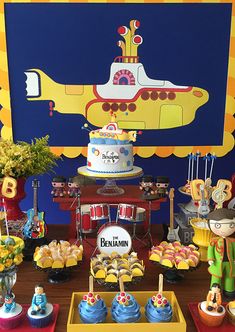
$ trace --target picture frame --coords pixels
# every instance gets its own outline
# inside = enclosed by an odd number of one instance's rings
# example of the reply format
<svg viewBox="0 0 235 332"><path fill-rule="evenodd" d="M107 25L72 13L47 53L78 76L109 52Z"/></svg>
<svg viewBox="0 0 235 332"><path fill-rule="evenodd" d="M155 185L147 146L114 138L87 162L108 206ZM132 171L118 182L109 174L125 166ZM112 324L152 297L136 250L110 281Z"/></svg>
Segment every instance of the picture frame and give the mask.
<svg viewBox="0 0 235 332"><path fill-rule="evenodd" d="M88 4L90 9L92 5L97 9L99 5L106 6L107 10L111 10L113 6L117 6L118 10L122 10L123 6L128 6L128 10L133 7L133 14L136 8L141 4L141 6L155 6L157 12L157 6L163 10L165 14L170 13L170 19L174 18L172 15L174 9L178 9L181 16L185 7L186 12L190 7L191 13L195 10L195 14L198 9L203 8L203 6L207 5L207 13L213 12L208 5L213 6L212 8L216 8L215 13L217 10L218 6L227 6L224 15L229 15L229 10L231 13L230 30L225 39L221 34L221 41L226 40L225 51L227 48L227 58L224 59L224 69L227 69L227 73L221 70L221 76L223 79L223 85L221 85L221 97L217 100L220 104L220 110L216 110L216 99L212 104L213 97L213 89L208 92L211 105L210 107L208 102L206 106L211 114L217 114L214 119L213 116L206 118L207 124L203 123L204 129L201 129L199 124L198 131L196 125L191 130L188 124L183 124L181 129L173 127L168 128L163 126L160 130L142 130L143 128L139 128L143 133L134 145L134 153L143 158L148 158L154 155L164 158L173 155L180 157L184 157L191 153L195 153L200 150L201 155L212 153L219 157L224 156L234 148L234 139L233 132L235 128L235 119L234 121L235 106L234 92L235 80L235 5L233 1L210 1L210 3L203 1L177 1L162 1L158 0L150 1L144 1L144 3L140 3L139 1L110 1L98 0ZM0 5L0 13L1 17L0 24L0 85L0 101L1 107L0 116L0 120L2 124L1 133L1 137L4 139L11 139L18 140L17 132L18 120L21 115L17 114L17 109L23 109L24 107L20 108L17 104L16 98L14 98L14 93L17 89L16 84L14 81L15 70L11 68L13 63L12 46L15 43L10 40L13 30L12 25L10 24L14 17L10 12L14 5L17 5L14 9L18 6L29 6L33 8L39 5L51 6L55 5L73 6L77 5L88 6L87 1L61 1L58 5L58 1L50 1L50 3L43 1L18 1L14 0L10 1L4 0ZM85 132L81 130L83 138L83 144L76 143L62 144L60 143L51 145L51 150L59 155L63 155L70 158L74 158L80 155L86 156L89 137L85 136ZM150 33L150 29L146 30L149 34L144 31L145 26L141 26L139 34L144 33L144 44L146 42L148 49L148 53L144 53L144 50L141 54L143 58L149 60L145 62L146 67L145 70L151 71L151 66L150 64L153 57L151 54L150 49L151 43L147 37L155 35L157 42L158 38L162 41L165 38L159 37L159 28ZM25 126L25 131L27 131L34 117L34 114L29 116L27 112L22 118L22 122ZM213 27L218 32L223 23L229 21L225 17L221 17L221 23L218 21ZM208 138L203 141L202 137L200 144L190 144L193 135L192 142L195 142L204 135L206 129L208 132ZM74 83L68 84L65 85L72 95L76 89ZM33 108L37 104L24 98L24 105ZM116 45L112 45L110 52L106 49L106 53L110 55L111 53L116 56L120 55L120 50L119 52L115 49L116 54L113 54L113 50ZM213 36L210 34L212 30L211 28L207 33L212 40L220 39L219 38L215 31ZM62 129L58 133L58 137L65 136L68 131L69 133L69 126L66 130ZM107 69L110 63L110 60L105 60L107 64L106 72L106 76L102 83L107 82L108 76ZM122 24L128 27L129 23L126 19L126 17L134 18L129 14L129 17L126 13L124 16L125 20ZM117 26L113 27L112 24L113 20L106 19L109 24L108 29L111 25L113 30L117 30ZM34 130L31 130L25 140L33 138ZM212 54L207 56L207 63L204 68L206 68L210 66L208 59L212 59ZM177 52L173 52L172 61L177 60ZM182 82L186 79L187 81L187 76L182 70ZM208 143L213 135L215 144L208 144ZM152 49L153 54L159 54L159 49ZM213 85L216 80L216 75L210 79ZM180 49L179 43L174 45L176 51ZM163 21L163 28L167 28L168 24ZM203 37L199 30L198 36L198 40ZM204 16L205 26L210 21L206 21L207 16ZM191 67L196 67L196 62L192 61ZM196 68L193 74L196 78L198 70ZM43 129L39 132L43 134L41 135L48 134ZM170 79L167 75L162 78L166 81ZM57 122L55 122L55 132L58 129ZM179 112L174 105L173 112ZM199 74L206 76L206 71L204 71ZM164 75L167 66L167 62L162 75ZM212 70L216 68L217 64L213 64ZM200 108L195 114L202 113ZM165 43L160 43L163 50ZM95 79L97 80L96 84L99 85L99 78ZM167 46L172 52L172 47L168 45ZM204 43L210 43L209 38ZM218 92L218 85L214 90ZM141 103L143 103L143 99L141 94ZM197 37L197 32L192 36ZM185 67L189 64L186 60ZM63 66L63 62L61 62L59 66ZM166 116L163 122L168 120ZM62 118L60 122L64 122L64 118ZM219 122L221 128L217 128ZM211 41L212 48L213 50L213 41ZM204 58L201 56L202 64ZM119 100L118 104L120 107L121 103ZM76 130L79 132L81 126ZM113 41L115 41L116 36L114 36ZM220 59L222 59L223 54L221 54ZM89 82L85 82L87 87ZM23 137L19 133L19 138ZM86 72L83 74L85 79ZM71 45L71 50L73 49L73 45ZM181 45L186 46L183 42ZM186 54L185 59L189 56ZM61 72L66 70L65 67ZM183 132L184 138L181 137ZM200 56L198 48L197 51L196 50ZM97 50L97 54L101 52ZM175 65L179 62L175 61ZM214 96L218 97L214 92ZM53 104L49 104L53 108ZM150 98L150 93L147 97ZM198 138L196 139L197 134L198 132ZM163 57L167 55L166 52ZM86 119L84 117L84 124ZM70 131L73 132L74 128ZM195 44L195 38L193 42ZM187 146L184 142L187 142ZM220 64L219 59L218 64ZM29 123L27 122L29 118ZM181 84L176 85L180 86Z"/></svg>

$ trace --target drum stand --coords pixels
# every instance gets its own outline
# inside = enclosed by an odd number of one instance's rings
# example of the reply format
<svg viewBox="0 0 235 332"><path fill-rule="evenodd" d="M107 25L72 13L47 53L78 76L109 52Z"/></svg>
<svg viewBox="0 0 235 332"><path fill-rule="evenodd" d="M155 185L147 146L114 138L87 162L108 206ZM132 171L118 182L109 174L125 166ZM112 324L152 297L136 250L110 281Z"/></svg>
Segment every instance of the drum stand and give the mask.
<svg viewBox="0 0 235 332"><path fill-rule="evenodd" d="M83 243L82 235L81 224L81 209L80 198L80 194L77 194L76 200L77 199L76 216L76 243L79 239L81 244Z"/></svg>
<svg viewBox="0 0 235 332"><path fill-rule="evenodd" d="M144 245L146 245L146 243L140 238L136 235L136 230L137 222L134 221L133 224L133 232L131 238L133 240L134 240L138 241ZM132 244L132 250L134 251L133 245L133 241Z"/></svg>
<svg viewBox="0 0 235 332"><path fill-rule="evenodd" d="M151 232L151 214L152 204L151 200L148 200L149 206L149 210L148 227L147 231L141 240L146 239L144 238L148 237L149 246L150 250L153 245L152 237ZM146 243L145 244L146 246Z"/></svg>

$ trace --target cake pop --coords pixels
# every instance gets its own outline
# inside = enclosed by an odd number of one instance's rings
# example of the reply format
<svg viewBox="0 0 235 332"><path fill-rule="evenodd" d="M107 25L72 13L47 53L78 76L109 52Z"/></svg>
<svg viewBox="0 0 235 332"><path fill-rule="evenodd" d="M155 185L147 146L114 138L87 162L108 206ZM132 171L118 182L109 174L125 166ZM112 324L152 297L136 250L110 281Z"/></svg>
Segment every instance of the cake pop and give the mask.
<svg viewBox="0 0 235 332"><path fill-rule="evenodd" d="M163 322L167 322L171 321L172 317L172 307L167 298L162 295L163 289L163 276L161 273L159 276L159 289L157 294L148 299L148 301L145 307L145 314L146 318L150 323Z"/></svg>
<svg viewBox="0 0 235 332"><path fill-rule="evenodd" d="M81 321L84 323L91 324L95 324L104 322L106 318L107 314L107 308L104 302L101 298L99 294L94 295L93 284L93 278L91 275L89 278L89 290L88 294L84 295L82 301L79 303L78 308L79 313Z"/></svg>

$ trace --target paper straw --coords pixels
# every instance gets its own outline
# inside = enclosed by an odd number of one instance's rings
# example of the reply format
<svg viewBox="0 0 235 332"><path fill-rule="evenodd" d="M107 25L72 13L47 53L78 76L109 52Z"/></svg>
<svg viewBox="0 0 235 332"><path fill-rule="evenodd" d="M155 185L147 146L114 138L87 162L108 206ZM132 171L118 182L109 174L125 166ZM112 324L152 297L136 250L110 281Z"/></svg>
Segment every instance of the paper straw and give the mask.
<svg viewBox="0 0 235 332"><path fill-rule="evenodd" d="M6 211L4 198L2 198L3 206L5 217L5 221L6 227L7 235L9 238L9 231L8 227L7 212Z"/></svg>
<svg viewBox="0 0 235 332"><path fill-rule="evenodd" d="M159 285L158 289L159 287L158 293L162 295L163 289L163 274L159 274Z"/></svg>
<svg viewBox="0 0 235 332"><path fill-rule="evenodd" d="M212 161L210 170L210 174L209 177L212 178L212 174L214 163L215 158L215 154L213 153L212 157Z"/></svg>
<svg viewBox="0 0 235 332"><path fill-rule="evenodd" d="M120 292L124 292L124 284L122 279L120 276L119 280L119 284Z"/></svg>
<svg viewBox="0 0 235 332"><path fill-rule="evenodd" d="M190 177L191 163L191 154L189 154L188 157L188 183L190 181Z"/></svg>
<svg viewBox="0 0 235 332"><path fill-rule="evenodd" d="M89 277L89 292L93 293L93 277L91 274Z"/></svg>
<svg viewBox="0 0 235 332"><path fill-rule="evenodd" d="M196 155L197 157L196 171L196 179L198 179L199 164L199 159L200 153L198 150Z"/></svg>
<svg viewBox="0 0 235 332"><path fill-rule="evenodd" d="M192 163L191 176L191 180L193 180L194 166L194 154L192 154Z"/></svg>
<svg viewBox="0 0 235 332"><path fill-rule="evenodd" d="M206 182L207 174L207 166L208 160L207 159L207 155L206 153L205 160L205 179L204 179Z"/></svg>

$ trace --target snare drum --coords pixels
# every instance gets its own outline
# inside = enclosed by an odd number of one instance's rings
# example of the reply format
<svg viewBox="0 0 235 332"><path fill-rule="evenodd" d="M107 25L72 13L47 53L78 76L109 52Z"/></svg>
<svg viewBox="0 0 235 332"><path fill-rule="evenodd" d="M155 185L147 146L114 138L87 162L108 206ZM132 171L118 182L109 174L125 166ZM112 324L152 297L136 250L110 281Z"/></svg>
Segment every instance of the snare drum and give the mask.
<svg viewBox="0 0 235 332"><path fill-rule="evenodd" d="M90 216L93 221L96 220L110 219L110 215L109 206L108 204L93 204L91 205L90 206Z"/></svg>
<svg viewBox="0 0 235 332"><path fill-rule="evenodd" d="M140 222L144 222L146 218L146 210L144 208L138 207L137 206L136 218L134 222L138 223Z"/></svg>
<svg viewBox="0 0 235 332"><path fill-rule="evenodd" d="M90 205L81 205L81 222L80 226L82 234L83 233L92 233L96 231L97 229L97 221L93 220L91 220L90 213ZM79 216L78 219L79 221Z"/></svg>
<svg viewBox="0 0 235 332"><path fill-rule="evenodd" d="M137 207L135 205L125 204L122 203L118 205L118 207L117 218L120 219L130 221L135 221L136 217Z"/></svg>

